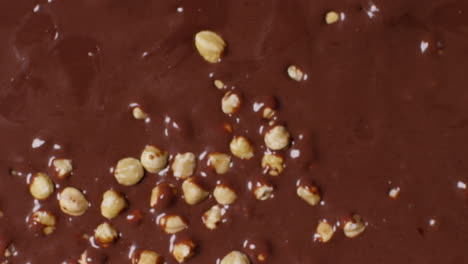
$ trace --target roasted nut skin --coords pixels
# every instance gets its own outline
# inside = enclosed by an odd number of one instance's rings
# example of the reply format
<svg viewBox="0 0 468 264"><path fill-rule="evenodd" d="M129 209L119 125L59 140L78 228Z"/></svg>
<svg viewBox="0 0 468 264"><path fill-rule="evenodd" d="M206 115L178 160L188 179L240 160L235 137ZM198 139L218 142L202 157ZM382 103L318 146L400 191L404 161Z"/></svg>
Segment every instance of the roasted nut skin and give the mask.
<svg viewBox="0 0 468 264"><path fill-rule="evenodd" d="M67 214L73 216L81 216L88 210L89 204L86 198L81 191L73 187L66 187L61 191L59 200L59 204L62 211Z"/></svg>

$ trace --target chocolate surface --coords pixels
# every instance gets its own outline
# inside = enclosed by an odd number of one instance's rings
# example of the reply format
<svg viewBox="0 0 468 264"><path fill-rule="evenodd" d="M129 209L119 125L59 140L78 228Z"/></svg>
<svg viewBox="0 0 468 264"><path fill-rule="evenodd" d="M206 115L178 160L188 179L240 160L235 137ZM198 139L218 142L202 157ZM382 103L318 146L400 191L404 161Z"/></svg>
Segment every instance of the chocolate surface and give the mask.
<svg viewBox="0 0 468 264"><path fill-rule="evenodd" d="M172 243L192 239L197 245L195 253L188 263L214 263L233 250L243 251L255 264L257 254L265 254L268 264L291 263L463 263L467 260L468 234L468 211L466 185L468 174L468 88L468 3L462 0L364 1L353 0L235 1L198 0L194 1L116 0L5 0L0 2L0 208L0 263L75 263L86 250L91 263L129 263L133 251L152 250L162 255L168 264L177 263L170 252ZM197 205L188 205L181 196L181 183L168 168L157 174L147 173L136 186L119 185L112 171L119 160L126 157L138 158L146 145L154 145L168 151L171 162L177 153L193 152L197 156L196 181L211 192L217 184L232 186L238 199L226 208L224 219L215 230L208 230L202 222L202 214L217 203L212 195ZM277 123L286 125L293 141L287 149L275 152L284 158L284 170L277 176L270 176L260 166L263 153L267 151L263 137L270 124L255 109L259 102L276 107ZM246 161L232 156L232 166L226 174L218 175L207 164L205 154L215 152L230 153L229 144L233 136L245 136L254 146L254 157ZM194 44L195 33L207 29L216 32L226 41L227 47L220 63L207 63L198 53ZM91 206L82 216L68 216L61 211L57 200L60 190L69 186L82 190ZM129 206L115 219L107 220L100 213L102 194L111 188L125 195ZM29 178L36 172L48 173L57 187L47 200L35 200L29 193ZM56 231L47 237L31 226L29 215L39 209L51 212L57 217ZM174 235L166 234L156 222L160 214L183 216L189 227ZM150 205L151 190L160 182L174 184L178 195L164 198L165 206L152 209ZM93 240L94 229L106 220L120 233L117 241L105 247ZM311 206L296 195L297 185L306 182L317 184L322 195L321 205ZM354 238L344 237L341 223L353 214L360 214L367 224L366 231ZM241 105L236 113L228 116L221 111L221 97L230 89L241 96ZM338 228L329 243L313 240L317 224L323 218ZM73 160L73 173L65 179L57 178L51 163L56 157ZM273 197L264 201L256 200L249 185L269 181L275 188ZM298 83L287 76L287 67L294 64L308 76ZM323 19L330 9L341 14L341 20L328 26ZM137 103L150 117L145 120L135 120L131 109ZM227 88L221 91L212 84L215 79L222 80ZM4 258L3 250L13 244L16 252ZM389 190L400 187L399 197L389 198ZM226 124L230 124L232 132L225 130Z"/></svg>

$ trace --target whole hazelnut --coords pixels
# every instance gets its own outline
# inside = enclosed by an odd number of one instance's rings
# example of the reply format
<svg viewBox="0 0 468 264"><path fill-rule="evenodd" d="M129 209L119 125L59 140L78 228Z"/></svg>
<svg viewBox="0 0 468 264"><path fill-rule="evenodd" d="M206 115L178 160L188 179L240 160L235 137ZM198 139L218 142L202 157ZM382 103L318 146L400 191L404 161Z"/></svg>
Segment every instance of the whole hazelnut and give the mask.
<svg viewBox="0 0 468 264"><path fill-rule="evenodd" d="M73 169L72 160L68 159L54 159L52 163L58 178L63 179L69 176L71 173Z"/></svg>
<svg viewBox="0 0 468 264"><path fill-rule="evenodd" d="M87 200L81 191L73 187L66 187L61 191L59 199L59 204L62 211L67 214L73 216L81 216L88 210L89 204Z"/></svg>
<svg viewBox="0 0 468 264"><path fill-rule="evenodd" d="M109 223L105 222L101 224L95 229L94 238L95 236L96 240L103 244L108 244L112 242L116 239L118 238L118 233Z"/></svg>
<svg viewBox="0 0 468 264"><path fill-rule="evenodd" d="M267 147L272 150L280 150L286 148L290 143L290 135L289 133L284 126L280 125L276 125L265 134L264 140Z"/></svg>
<svg viewBox="0 0 468 264"><path fill-rule="evenodd" d="M176 178L185 179L193 175L196 165L196 159L194 154L189 152L188 153L178 154L175 157L171 167L173 172L173 174Z"/></svg>
<svg viewBox="0 0 468 264"><path fill-rule="evenodd" d="M224 174L228 172L231 162L231 156L227 154L219 153L211 153L209 154L208 155L208 165L215 170L217 174Z"/></svg>
<svg viewBox="0 0 468 264"><path fill-rule="evenodd" d="M233 91L228 91L223 97L221 101L221 106L223 113L228 114L232 114L234 113L240 108L241 102L240 96L235 93L231 92Z"/></svg>
<svg viewBox="0 0 468 264"><path fill-rule="evenodd" d="M105 218L110 219L117 217L120 213L120 212L126 208L127 204L126 200L121 193L118 192L114 190L108 190L103 194L103 198L101 204L101 213Z"/></svg>
<svg viewBox="0 0 468 264"><path fill-rule="evenodd" d="M164 231L169 234L174 234L179 232L187 228L187 224L184 219L180 216L176 215L165 215L159 219L159 224Z"/></svg>
<svg viewBox="0 0 468 264"><path fill-rule="evenodd" d="M186 262L188 259L194 255L196 245L195 244L192 240L184 240L186 241L181 241L174 244L172 252L173 257L180 263Z"/></svg>
<svg viewBox="0 0 468 264"><path fill-rule="evenodd" d="M225 41L219 35L211 31L205 30L198 32L195 36L195 45L199 53L207 62L214 63L219 62L226 45Z"/></svg>
<svg viewBox="0 0 468 264"><path fill-rule="evenodd" d="M115 168L114 175L119 184L127 186L131 186L136 184L143 178L144 174L143 167L139 160L130 157L128 158L124 158L119 160Z"/></svg>
<svg viewBox="0 0 468 264"><path fill-rule="evenodd" d="M199 203L208 197L209 193L209 192L203 189L200 185L196 183L193 177L184 180L182 184L182 189L184 196L184 200L188 203L186 204L194 205Z"/></svg>
<svg viewBox="0 0 468 264"><path fill-rule="evenodd" d="M230 144L230 149L233 155L241 159L249 159L253 157L254 155L254 151L252 146L249 140L246 138L242 136L238 136L233 138Z"/></svg>
<svg viewBox="0 0 468 264"><path fill-rule="evenodd" d="M228 254L221 260L220 264L250 264L250 261L248 257L243 253L239 251L233 251Z"/></svg>
<svg viewBox="0 0 468 264"><path fill-rule="evenodd" d="M227 186L223 185L217 185L213 191L213 195L215 199L219 204L226 205L232 204L237 198L235 191Z"/></svg>
<svg viewBox="0 0 468 264"><path fill-rule="evenodd" d="M152 173L157 173L159 172L167 166L169 154L165 151L161 150L158 148L154 146L146 146L142 153L140 158L142 166L149 172Z"/></svg>
<svg viewBox="0 0 468 264"><path fill-rule="evenodd" d="M54 185L52 181L48 175L44 173L37 173L32 176L32 177L29 188L31 194L35 199L42 200L46 199L53 193L54 189Z"/></svg>

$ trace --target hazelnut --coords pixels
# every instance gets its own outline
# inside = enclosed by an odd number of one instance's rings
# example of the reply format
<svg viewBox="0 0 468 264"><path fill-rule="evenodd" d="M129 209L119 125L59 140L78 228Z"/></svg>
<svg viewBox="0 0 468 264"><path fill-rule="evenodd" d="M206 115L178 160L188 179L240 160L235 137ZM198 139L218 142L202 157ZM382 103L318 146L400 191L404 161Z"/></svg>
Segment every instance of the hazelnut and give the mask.
<svg viewBox="0 0 468 264"><path fill-rule="evenodd" d="M106 222L104 222L97 227L95 231L94 236L97 240L98 241L103 244L108 244L114 241L118 236L118 232L111 225Z"/></svg>
<svg viewBox="0 0 468 264"><path fill-rule="evenodd" d="M148 116L148 114L143 111L140 107L134 107L132 111L133 117L138 120L142 120L147 118Z"/></svg>
<svg viewBox="0 0 468 264"><path fill-rule="evenodd" d="M48 175L44 173L37 173L32 176L31 182L29 188L31 194L35 199L42 200L46 199L53 193L54 189L54 185L52 181Z"/></svg>
<svg viewBox="0 0 468 264"><path fill-rule="evenodd" d="M127 186L135 185L141 180L144 175L144 171L140 161L134 158L128 157L130 158L124 158L118 161L114 173L114 175L119 184Z"/></svg>
<svg viewBox="0 0 468 264"><path fill-rule="evenodd" d="M287 72L290 78L294 80L299 82L299 81L303 80L304 74L301 70L294 65L290 65L287 70Z"/></svg>
<svg viewBox="0 0 468 264"><path fill-rule="evenodd" d="M12 242L5 250L4 253L4 257L10 257L15 256L19 253L18 252L16 248ZM8 263L7 261L6 263Z"/></svg>
<svg viewBox="0 0 468 264"><path fill-rule="evenodd" d="M63 179L69 176L71 173L73 169L72 162L72 160L68 159L56 159L53 161L53 165L56 172L58 178Z"/></svg>
<svg viewBox="0 0 468 264"><path fill-rule="evenodd" d="M268 131L265 135L264 140L266 145L269 149L276 150L280 150L285 148L289 145L290 141L290 135L289 133L284 126L278 125Z"/></svg>
<svg viewBox="0 0 468 264"><path fill-rule="evenodd" d="M305 185L303 186L299 186L297 189L297 195L312 206L318 205L321 199L320 193L317 187L312 185Z"/></svg>
<svg viewBox="0 0 468 264"><path fill-rule="evenodd" d="M73 187L67 187L61 191L59 199L59 204L62 211L67 214L73 216L79 216L83 215L86 211L88 209L89 205L87 200L81 191Z"/></svg>
<svg viewBox="0 0 468 264"><path fill-rule="evenodd" d="M262 117L265 119L272 119L276 113L277 112L273 109L269 107L265 107L262 112Z"/></svg>
<svg viewBox="0 0 468 264"><path fill-rule="evenodd" d="M213 191L213 195L215 199L219 204L226 205L232 204L237 198L236 192L227 186L223 185L217 185Z"/></svg>
<svg viewBox="0 0 468 264"><path fill-rule="evenodd" d="M159 221L159 224L164 231L169 234L174 234L183 230L187 228L187 224L184 219L180 216L176 215L166 215L162 217L161 217Z"/></svg>
<svg viewBox="0 0 468 264"><path fill-rule="evenodd" d="M325 243L329 241L332 237L335 231L335 228L327 222L322 220L323 221L319 221L319 223L316 229L316 234L313 236L319 241Z"/></svg>
<svg viewBox="0 0 468 264"><path fill-rule="evenodd" d="M219 89L223 89L224 87L224 83L220 80L215 80L214 83L215 87Z"/></svg>
<svg viewBox="0 0 468 264"><path fill-rule="evenodd" d="M177 191L173 185L172 184L164 183L160 183L156 186L152 190L150 201L150 206L152 207L163 208L168 206L172 201L174 197L177 193Z"/></svg>
<svg viewBox="0 0 468 264"><path fill-rule="evenodd" d="M182 241L174 244L172 252L173 257L180 263L182 263L186 261L191 257L193 256L195 249L196 246L193 241L189 240L185 240L187 241Z"/></svg>
<svg viewBox="0 0 468 264"><path fill-rule="evenodd" d="M146 146L142 153L140 158L142 166L149 172L152 173L157 173L159 172L166 167L168 160L168 153L154 146Z"/></svg>
<svg viewBox="0 0 468 264"><path fill-rule="evenodd" d="M194 154L189 152L185 153L176 155L172 164L171 169L172 167L173 174L176 178L185 179L193 175L196 165L196 159Z"/></svg>
<svg viewBox="0 0 468 264"><path fill-rule="evenodd" d="M263 182L257 182L256 186L254 188L254 194L256 198L257 199L263 201L271 198L274 190L274 187L270 184Z"/></svg>
<svg viewBox="0 0 468 264"><path fill-rule="evenodd" d="M337 12L333 11L331 11L327 13L325 17L325 22L328 24L332 24L338 22L340 18L340 16Z"/></svg>
<svg viewBox="0 0 468 264"><path fill-rule="evenodd" d="M210 153L208 156L208 165L213 168L216 172L218 174L222 174L226 173L229 169L231 162L231 156L227 154L219 153Z"/></svg>
<svg viewBox="0 0 468 264"><path fill-rule="evenodd" d="M123 195L116 191L112 190L108 190L103 194L103 198L101 204L101 213L105 218L110 219L117 217L123 209L125 209L127 205L127 203Z"/></svg>
<svg viewBox="0 0 468 264"><path fill-rule="evenodd" d="M221 260L220 264L250 264L250 261L247 256L243 253L239 251L233 251L228 254Z"/></svg>
<svg viewBox="0 0 468 264"><path fill-rule="evenodd" d="M389 197L391 197L393 199L397 199L399 195L400 191L400 188L398 187L394 188L392 188L389 192Z"/></svg>
<svg viewBox="0 0 468 264"><path fill-rule="evenodd" d="M223 97L221 103L221 105L223 113L228 114L232 114L236 112L239 108L241 103L240 97L236 94L230 91L228 91Z"/></svg>
<svg viewBox="0 0 468 264"><path fill-rule="evenodd" d="M241 159L249 159L253 157L254 153L253 148L249 140L242 136L238 136L233 138L230 144L230 149L233 155Z"/></svg>
<svg viewBox="0 0 468 264"><path fill-rule="evenodd" d="M139 251L135 252L132 256L132 264L162 264L163 260L162 256L157 253L153 251L148 250L144 250L140 252Z"/></svg>
<svg viewBox="0 0 468 264"><path fill-rule="evenodd" d="M224 40L217 34L211 31L206 30L197 33L195 37L195 45L200 55L207 61L211 63L215 63L220 61L220 58L225 48L226 44Z"/></svg>
<svg viewBox="0 0 468 264"><path fill-rule="evenodd" d="M268 154L264 154L264 155L261 162L262 168L266 170L271 176L278 176L283 170L283 159L280 155L270 154L266 153Z"/></svg>
<svg viewBox="0 0 468 264"><path fill-rule="evenodd" d="M202 218L203 222L208 229L212 230L216 228L218 224L221 220L223 213L224 213L222 207L218 205L215 205L213 206L203 214Z"/></svg>
<svg viewBox="0 0 468 264"><path fill-rule="evenodd" d="M209 193L209 192L205 190L199 185L195 182L193 177L186 179L182 184L182 189L184 196L185 201L190 205L194 205L199 203L208 197Z"/></svg>
<svg viewBox="0 0 468 264"><path fill-rule="evenodd" d="M103 264L108 263L107 258L108 257L101 252L93 248L94 249L87 250L81 254L80 260L77 262L80 264ZM69 264L75 263L70 261L66 264L71 263Z"/></svg>
<svg viewBox="0 0 468 264"><path fill-rule="evenodd" d="M33 212L30 218L33 224L37 224L41 225L42 233L46 235L50 235L51 234L55 231L56 225L56 217L51 212L43 210L38 210L34 212Z"/></svg>
<svg viewBox="0 0 468 264"><path fill-rule="evenodd" d="M345 236L349 238L353 238L357 236L362 233L365 229L366 227L366 223L364 223L363 219L358 215L353 215L351 220L346 221L343 227L344 232Z"/></svg>

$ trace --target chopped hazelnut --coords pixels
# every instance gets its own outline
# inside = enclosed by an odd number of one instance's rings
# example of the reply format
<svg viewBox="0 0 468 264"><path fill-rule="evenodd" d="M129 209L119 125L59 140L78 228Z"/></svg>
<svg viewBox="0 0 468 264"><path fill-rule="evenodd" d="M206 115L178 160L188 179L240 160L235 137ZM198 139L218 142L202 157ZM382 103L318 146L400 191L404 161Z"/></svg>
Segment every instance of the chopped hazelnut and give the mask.
<svg viewBox="0 0 468 264"><path fill-rule="evenodd" d="M148 250L145 250L141 251L136 251L132 256L132 264L162 264L163 260L162 256L157 253L153 251Z"/></svg>
<svg viewBox="0 0 468 264"><path fill-rule="evenodd" d="M328 24L332 24L338 22L340 18L340 16L337 12L333 11L331 11L327 13L325 17L325 22Z"/></svg>
<svg viewBox="0 0 468 264"><path fill-rule="evenodd" d="M164 231L169 234L174 234L183 230L187 228L187 224L184 219L180 216L176 215L165 215L159 220L159 224Z"/></svg>
<svg viewBox="0 0 468 264"><path fill-rule="evenodd" d="M230 149L233 155L241 159L249 159L253 157L254 153L253 148L249 140L242 136L238 136L233 138L230 144Z"/></svg>
<svg viewBox="0 0 468 264"><path fill-rule="evenodd" d="M148 114L144 112L141 108L137 106L138 107L134 107L132 111L133 117L138 120L142 120L147 118L148 116Z"/></svg>
<svg viewBox="0 0 468 264"><path fill-rule="evenodd" d="M213 168L216 172L218 174L222 174L226 173L229 169L231 162L231 156L227 154L219 153L210 153L208 156L208 165Z"/></svg>
<svg viewBox="0 0 468 264"><path fill-rule="evenodd" d="M243 253L239 251L233 251L228 254L221 260L220 264L250 264L250 261L247 256Z"/></svg>
<svg viewBox="0 0 468 264"><path fill-rule="evenodd" d="M191 257L192 257L195 251L196 246L194 242L190 240L185 240L187 241L182 241L174 244L172 252L173 257L180 263L182 263L186 261Z"/></svg>
<svg viewBox="0 0 468 264"><path fill-rule="evenodd" d="M363 220L359 215L353 215L351 220L346 221L343 227L344 232L345 236L349 238L353 238L357 236L362 233L365 229L366 225Z"/></svg>
<svg viewBox="0 0 468 264"><path fill-rule="evenodd" d="M301 70L294 65L292 65L288 67L287 72L290 78L294 80L299 82L299 81L303 80L304 74Z"/></svg>
<svg viewBox="0 0 468 264"><path fill-rule="evenodd" d="M53 165L56 172L58 178L63 179L69 176L71 173L73 169L72 162L72 160L68 159L56 159L53 161Z"/></svg>
<svg viewBox="0 0 468 264"><path fill-rule="evenodd" d="M119 184L126 185L124 186L129 186L137 184L141 180L144 175L144 171L142 165L139 160L130 157L128 158L124 158L118 161L114 173L114 175Z"/></svg>
<svg viewBox="0 0 468 264"><path fill-rule="evenodd" d="M265 107L262 112L262 117L266 119L272 119L276 113L277 112L273 109L269 107Z"/></svg>
<svg viewBox="0 0 468 264"><path fill-rule="evenodd" d="M54 185L52 181L48 175L44 173L37 173L32 176L32 177L29 189L31 194L35 199L42 200L46 199L53 193L54 189Z"/></svg>
<svg viewBox="0 0 468 264"><path fill-rule="evenodd" d="M219 89L223 89L224 87L224 83L220 80L215 80L214 83L215 87Z"/></svg>
<svg viewBox="0 0 468 264"><path fill-rule="evenodd" d="M319 223L316 230L316 234L313 236L319 241L325 243L329 241L332 237L335 231L335 228L327 222L325 221L319 221Z"/></svg>
<svg viewBox="0 0 468 264"><path fill-rule="evenodd" d="M263 169L267 170L270 175L273 176L278 176L283 170L283 159L280 155L270 154L266 153L263 157L261 163Z"/></svg>
<svg viewBox="0 0 468 264"><path fill-rule="evenodd" d="M223 113L228 114L232 114L236 112L239 108L241 103L240 97L236 94L230 91L229 91L223 96L222 100L221 105Z"/></svg>
<svg viewBox="0 0 468 264"><path fill-rule="evenodd" d="M399 195L400 192L400 188L398 187L394 188L392 188L389 192L389 196L393 199L397 199Z"/></svg>
<svg viewBox="0 0 468 264"><path fill-rule="evenodd" d="M289 145L290 141L290 135L289 133L284 126L278 125L268 131L265 135L264 140L267 147L273 150L280 150L285 148Z"/></svg>
<svg viewBox="0 0 468 264"><path fill-rule="evenodd" d="M18 250L17 252L16 248L12 242L5 250L4 253L4 257L9 257L16 256L18 254Z"/></svg>
<svg viewBox="0 0 468 264"><path fill-rule="evenodd" d="M43 234L48 235L52 234L55 230L56 226L56 217L51 212L43 210L38 210L34 212L33 212L30 218L30 220L34 223L32 224L37 224L41 225L41 227Z"/></svg>
<svg viewBox="0 0 468 264"><path fill-rule="evenodd" d="M199 185L195 182L193 177L191 178L186 178L182 184L182 190L184 195L184 199L188 204L193 205L200 203L202 201L208 197L209 193L209 192L205 190Z"/></svg>
<svg viewBox="0 0 468 264"><path fill-rule="evenodd" d="M73 187L67 187L61 191L59 200L59 204L62 211L67 214L73 216L79 216L83 215L86 211L88 209L89 205L87 200L81 191Z"/></svg>
<svg viewBox="0 0 468 264"><path fill-rule="evenodd" d="M97 227L95 231L94 236L97 240L98 241L103 244L108 244L114 241L118 236L118 232L111 225L106 222L104 222Z"/></svg>
<svg viewBox="0 0 468 264"><path fill-rule="evenodd" d="M176 155L172 164L171 169L172 167L173 174L176 178L185 179L193 175L196 165L196 159L194 154L189 152L185 153Z"/></svg>
<svg viewBox="0 0 468 264"><path fill-rule="evenodd" d="M149 172L152 173L157 173L159 172L166 167L168 160L168 156L169 156L167 152L158 148L154 146L146 146L142 153L140 158L142 166Z"/></svg>
<svg viewBox="0 0 468 264"><path fill-rule="evenodd" d="M263 201L271 198L274 190L274 188L272 185L265 182L257 182L256 186L254 188L254 194L257 199Z"/></svg>
<svg viewBox="0 0 468 264"><path fill-rule="evenodd" d="M208 229L212 230L216 228L218 224L221 220L223 214L223 210L221 206L217 205L215 205L213 206L203 214L202 218L203 222Z"/></svg>
<svg viewBox="0 0 468 264"><path fill-rule="evenodd" d="M126 199L123 196L123 195L116 191L112 190L108 190L103 194L103 198L101 204L101 213L105 218L110 219L117 217L123 209L125 209L127 205Z"/></svg>
<svg viewBox="0 0 468 264"><path fill-rule="evenodd" d="M167 207L177 193L177 191L173 185L171 184L166 183L162 182L164 183L160 183L155 187L152 190L150 201L150 206L153 207L162 208Z"/></svg>
<svg viewBox="0 0 468 264"><path fill-rule="evenodd" d="M302 186L297 187L297 195L312 206L318 205L321 199L320 193L317 187L312 185L306 185Z"/></svg>
<svg viewBox="0 0 468 264"><path fill-rule="evenodd" d="M216 200L219 204L226 205L232 204L237 198L236 192L227 186L223 185L219 185L217 186L216 186L213 192L213 195Z"/></svg>
<svg viewBox="0 0 468 264"><path fill-rule="evenodd" d="M219 62L226 45L225 41L217 34L211 31L206 30L197 33L195 37L195 45L200 55L208 62L213 63Z"/></svg>

